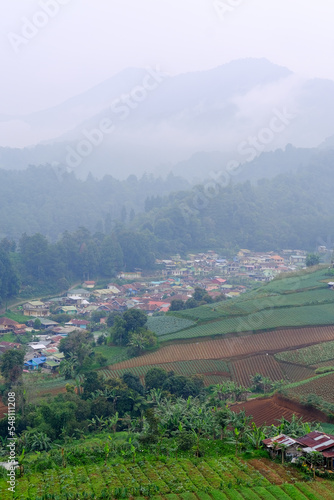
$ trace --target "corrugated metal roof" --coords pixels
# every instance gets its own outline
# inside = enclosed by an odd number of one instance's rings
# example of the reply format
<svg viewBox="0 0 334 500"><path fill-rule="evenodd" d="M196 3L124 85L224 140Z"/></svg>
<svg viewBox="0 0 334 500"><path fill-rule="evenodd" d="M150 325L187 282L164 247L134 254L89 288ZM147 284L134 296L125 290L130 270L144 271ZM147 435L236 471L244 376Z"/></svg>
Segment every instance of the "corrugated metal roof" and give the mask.
<svg viewBox="0 0 334 500"><path fill-rule="evenodd" d="M314 431L302 437L297 439L298 443L305 447L305 451L321 451L333 446L334 446L334 435L329 435L318 431Z"/></svg>
<svg viewBox="0 0 334 500"><path fill-rule="evenodd" d="M268 438L262 441L267 447L272 447L274 442L278 443L277 449L279 449L282 444L288 447L289 447L296 443L296 441L288 436L284 435L285 434L281 434L272 438Z"/></svg>

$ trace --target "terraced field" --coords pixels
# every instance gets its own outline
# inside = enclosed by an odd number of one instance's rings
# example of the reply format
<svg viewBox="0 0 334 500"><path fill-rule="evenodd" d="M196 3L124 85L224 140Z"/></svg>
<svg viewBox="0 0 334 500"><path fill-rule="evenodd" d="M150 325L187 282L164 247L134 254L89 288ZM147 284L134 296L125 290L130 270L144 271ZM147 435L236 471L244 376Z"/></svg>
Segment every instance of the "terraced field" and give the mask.
<svg viewBox="0 0 334 500"><path fill-rule="evenodd" d="M252 416L252 419L257 426L263 425L277 425L279 420L282 416L288 420L290 420L294 414L305 422L326 422L326 417L316 410L310 410L296 404L295 405L287 402L276 396L273 397L259 398L236 404L230 406L232 410L238 413L242 410L245 410L247 416Z"/></svg>
<svg viewBox="0 0 334 500"><path fill-rule="evenodd" d="M269 378L273 381L278 381L284 379L285 375L282 370L280 364L275 360L273 356L265 355L254 356L235 361L230 364L233 380L244 387L251 387L251 377L257 373Z"/></svg>
<svg viewBox="0 0 334 500"><path fill-rule="evenodd" d="M286 327L300 327L304 325L330 325L334 323L333 303L328 304L293 307L269 308L254 313L242 316L237 316L198 325L192 328L161 336L161 341L166 341L187 339L210 336L225 335L229 333L234 333L274 329Z"/></svg>
<svg viewBox="0 0 334 500"><path fill-rule="evenodd" d="M306 365L317 365L324 362L332 360L334 365L334 341L332 342L323 343L292 351L282 352L275 355L275 358L280 361L284 361Z"/></svg>
<svg viewBox="0 0 334 500"><path fill-rule="evenodd" d="M292 383L295 382L299 382L303 380L308 379L314 376L315 372L313 368L299 365L295 364L281 362L280 365L286 379Z"/></svg>
<svg viewBox="0 0 334 500"><path fill-rule="evenodd" d="M330 403L334 403L334 373L331 373L324 376L311 380L301 383L294 387L287 389L286 393L290 398L299 400L301 398L307 396L311 394L316 394L317 396Z"/></svg>
<svg viewBox="0 0 334 500"><path fill-rule="evenodd" d="M192 326L196 323L190 320L176 317L172 316L158 316L156 317L149 317L147 321L147 325L150 330L156 333L157 336L164 335L169 333L173 333Z"/></svg>
<svg viewBox="0 0 334 500"><path fill-rule="evenodd" d="M109 369L113 370L126 369L137 366L143 366L192 360L227 359L252 355L271 353L282 351L292 348L299 348L307 345L334 340L334 326L320 326L295 329L284 329L270 332L253 334L185 344L176 344L164 346L157 351L113 365Z"/></svg>
<svg viewBox="0 0 334 500"><path fill-rule="evenodd" d="M222 318L230 318L231 316L240 317L268 309L326 304L334 302L334 294L333 290L328 289L327 282L331 280L326 275L328 269L323 269L316 272L305 272L299 275L295 275L281 279L276 279L258 289L243 294L239 297L232 300L228 300L218 303L178 312L176 316L196 321L203 322L211 321ZM294 326L292 325L284 324L280 326Z"/></svg>
<svg viewBox="0 0 334 500"><path fill-rule="evenodd" d="M127 463L100 465L61 468L24 476L17 481L15 497L22 500L63 499L75 498L82 499L142 498L149 497L163 500L168 499L197 500L220 499L224 500L291 499L297 500L331 498L334 493L334 484L326 481L307 483L301 482L301 476L292 468L280 466L265 459L253 460L246 463L234 458L223 457L218 459L212 458L195 462L186 459L148 462L144 460L133 463ZM8 492L6 482L3 478L0 483L1 500L8 500L13 498L12 492Z"/></svg>
<svg viewBox="0 0 334 500"><path fill-rule="evenodd" d="M173 370L176 374L188 376L199 374L206 374L212 376L219 376L225 379L230 377L229 372L229 367L226 361L222 360L208 359L210 360L202 359L197 360L193 360L170 363L164 363L153 365L140 366L118 369L102 369L100 372L104 378L113 378L122 376L125 372L130 372L140 377L144 377L148 370L154 367L158 367L164 369L168 372Z"/></svg>

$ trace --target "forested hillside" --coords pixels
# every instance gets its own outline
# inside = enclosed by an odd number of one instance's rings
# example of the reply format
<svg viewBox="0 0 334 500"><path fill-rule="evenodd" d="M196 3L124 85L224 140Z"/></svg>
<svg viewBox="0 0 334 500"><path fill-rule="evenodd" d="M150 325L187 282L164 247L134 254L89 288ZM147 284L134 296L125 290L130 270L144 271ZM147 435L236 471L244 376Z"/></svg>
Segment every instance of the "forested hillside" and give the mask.
<svg viewBox="0 0 334 500"><path fill-rule="evenodd" d="M136 213L144 210L146 198L150 196L165 195L172 191L190 188L185 180L170 174L165 180L144 174L139 180L134 174L130 176L124 181L120 181L108 175L100 180L94 179L93 175L89 175L86 181L79 180L74 172L70 172L64 167L38 166L31 166L27 169L22 171L0 170L0 237L12 238L18 240L23 233L29 234L40 233L47 236L52 240L56 240L66 230L73 231L82 225L92 231L111 232L114 221L118 220L124 223L134 218Z"/></svg>
<svg viewBox="0 0 334 500"><path fill-rule="evenodd" d="M308 166L291 173L280 174L273 179L263 179L255 186L248 182L232 185L233 175L224 173L190 192L171 195L168 200L161 200L160 207L152 210L140 219L142 229L150 232L155 240L157 251L164 252L186 251L192 249L209 248L222 249L247 248L260 251L277 250L284 248L302 248L312 250L322 241L331 241L334 219L334 200L332 194L332 187L334 180L334 151L329 151L317 156Z"/></svg>

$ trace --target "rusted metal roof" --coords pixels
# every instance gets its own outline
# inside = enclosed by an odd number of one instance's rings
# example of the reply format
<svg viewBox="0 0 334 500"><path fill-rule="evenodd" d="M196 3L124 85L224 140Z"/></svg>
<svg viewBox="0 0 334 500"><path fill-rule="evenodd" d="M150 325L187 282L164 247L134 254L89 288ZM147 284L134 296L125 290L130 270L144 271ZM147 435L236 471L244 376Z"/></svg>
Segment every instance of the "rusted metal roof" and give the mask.
<svg viewBox="0 0 334 500"><path fill-rule="evenodd" d="M268 438L262 441L266 446L271 448L272 447L274 442L278 443L277 449L280 449L280 445L284 445L288 447L289 447L296 443L296 441L288 436L283 434L278 435L272 438Z"/></svg>
<svg viewBox="0 0 334 500"><path fill-rule="evenodd" d="M297 442L302 445L305 451L322 451L328 449L326 448L334 447L334 436L317 431L314 431L302 437L297 439Z"/></svg>

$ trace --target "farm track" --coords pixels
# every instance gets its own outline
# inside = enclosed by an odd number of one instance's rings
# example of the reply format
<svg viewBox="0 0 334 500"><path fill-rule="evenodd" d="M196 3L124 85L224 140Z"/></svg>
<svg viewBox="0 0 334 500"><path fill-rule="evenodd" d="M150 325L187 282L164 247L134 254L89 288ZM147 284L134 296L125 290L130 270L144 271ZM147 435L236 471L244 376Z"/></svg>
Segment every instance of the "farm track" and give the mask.
<svg viewBox="0 0 334 500"><path fill-rule="evenodd" d="M133 359L121 362L105 368L113 370L147 365L169 363L177 361L187 361L197 359L223 359L236 360L248 355L248 356L262 354L273 354L277 352L304 347L314 344L334 340L334 326L321 326L317 327L310 327L290 329L284 329L236 337L224 338L212 340L197 341L185 344L176 344L165 346L158 350Z"/></svg>

